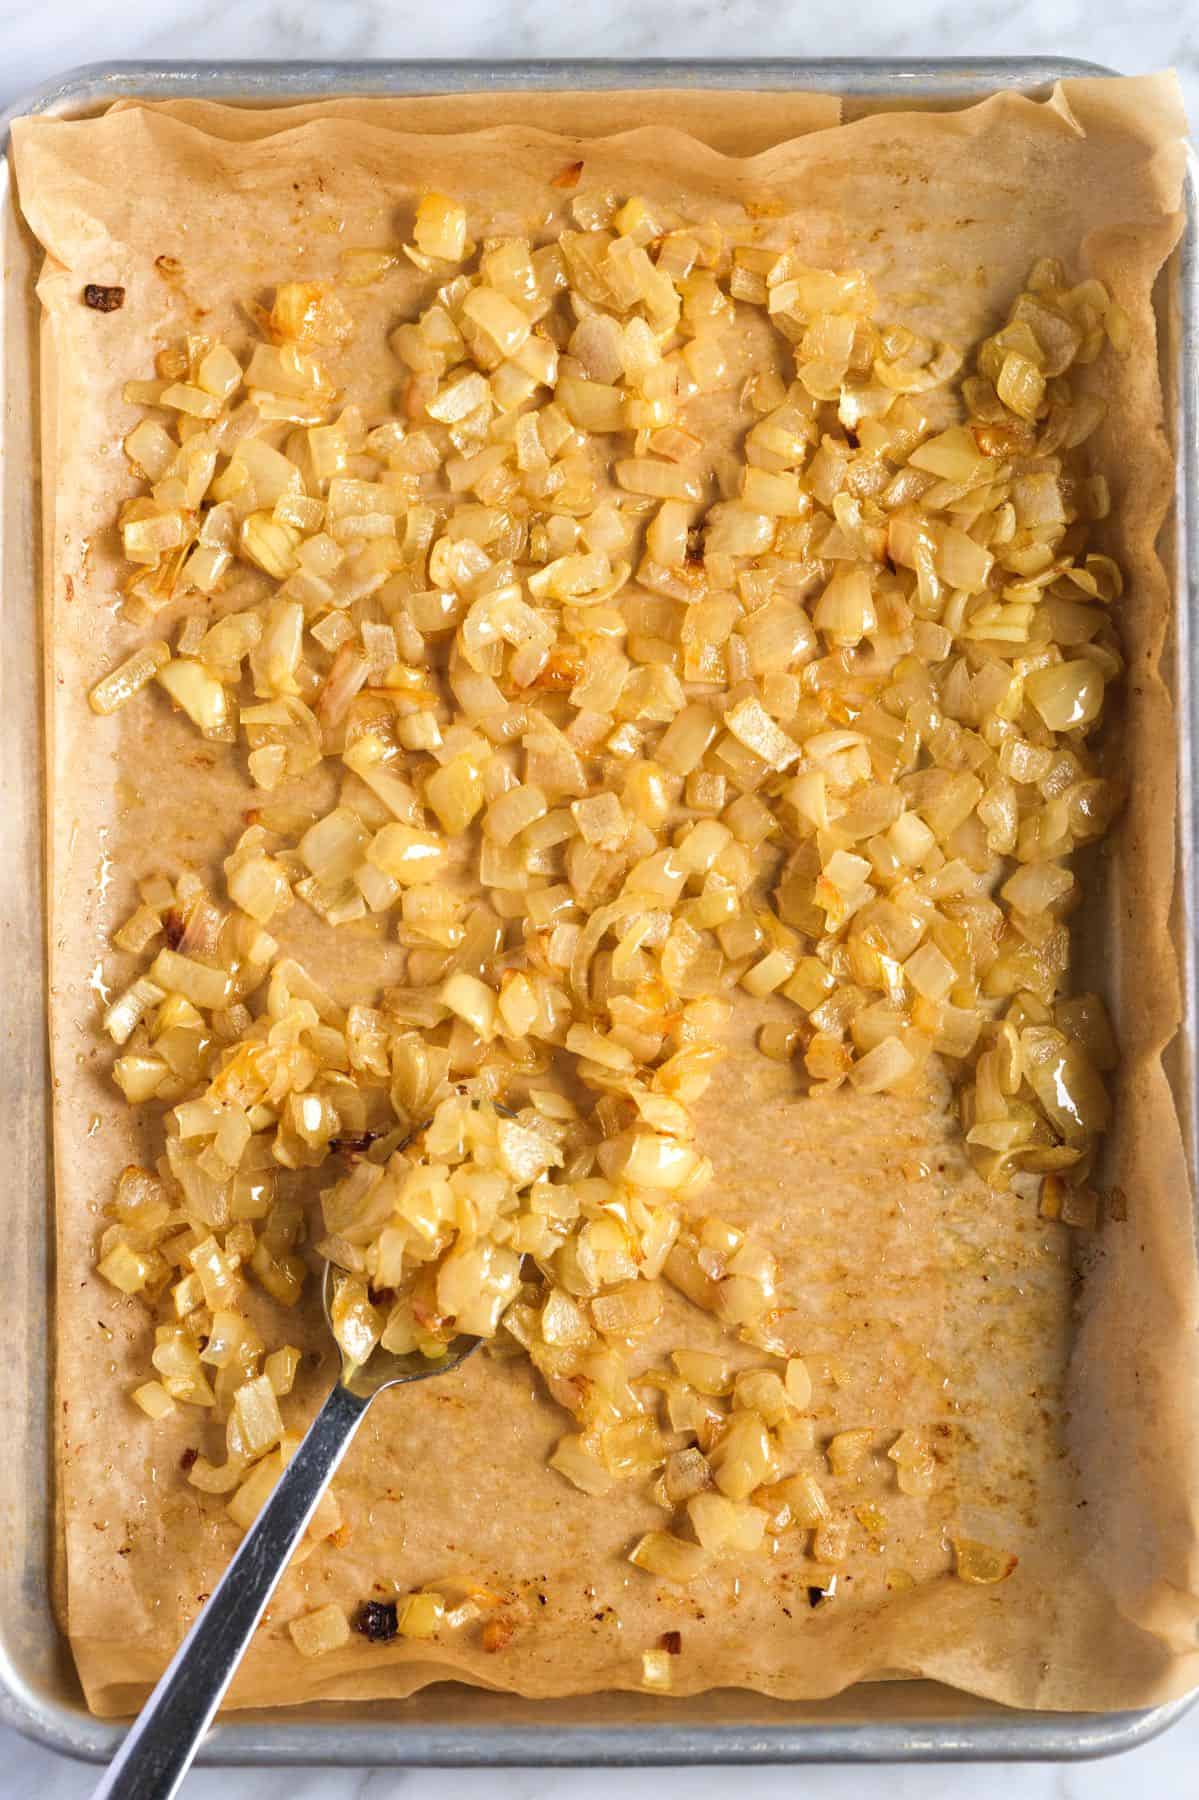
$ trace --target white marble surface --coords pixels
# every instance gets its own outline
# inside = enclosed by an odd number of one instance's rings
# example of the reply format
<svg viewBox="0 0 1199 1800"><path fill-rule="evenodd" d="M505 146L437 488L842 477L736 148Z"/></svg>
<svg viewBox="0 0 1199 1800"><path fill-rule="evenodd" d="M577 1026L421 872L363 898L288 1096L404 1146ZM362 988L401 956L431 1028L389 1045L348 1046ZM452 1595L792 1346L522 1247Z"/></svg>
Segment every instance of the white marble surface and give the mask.
<svg viewBox="0 0 1199 1800"><path fill-rule="evenodd" d="M118 7L86 6L75 0L0 0L0 107L71 67L99 59L461 57L731 55L1073 55L1132 73L1172 65L1182 76L1192 117L1199 117L1199 9L1176 0L1094 5L1092 0L902 0L889 8L848 4L842 0L640 0L463 0L436 8L421 0L197 0L120 0ZM313 1770L197 1772L185 1787L192 1800L446 1800L640 1800L722 1800L744 1779L752 1781L755 1800L782 1800L797 1790L812 1800L951 1800L1008 1800L1121 1800L1132 1787L1153 1800L1182 1800L1199 1792L1199 1712L1198 1707L1166 1736L1128 1756L1096 1764L931 1768L762 1770L744 1778L732 1770L613 1772L512 1770L481 1772ZM90 1794L96 1775L0 1730L0 1800L71 1800Z"/></svg>

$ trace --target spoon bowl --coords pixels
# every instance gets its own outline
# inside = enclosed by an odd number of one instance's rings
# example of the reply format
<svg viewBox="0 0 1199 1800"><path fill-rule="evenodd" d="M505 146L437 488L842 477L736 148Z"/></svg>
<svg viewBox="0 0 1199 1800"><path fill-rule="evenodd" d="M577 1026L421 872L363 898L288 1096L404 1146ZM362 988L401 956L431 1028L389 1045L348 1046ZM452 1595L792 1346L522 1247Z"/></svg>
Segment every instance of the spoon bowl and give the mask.
<svg viewBox="0 0 1199 1800"><path fill-rule="evenodd" d="M402 1354L389 1352L377 1344L365 1364L355 1365L342 1352L342 1366L339 1384L357 1398L368 1401L385 1388L428 1379L456 1370L479 1346L481 1338L461 1334L449 1340L441 1357L431 1358L418 1350ZM322 1304L326 1321L333 1335L332 1310L339 1273L332 1263L325 1262L322 1281Z"/></svg>

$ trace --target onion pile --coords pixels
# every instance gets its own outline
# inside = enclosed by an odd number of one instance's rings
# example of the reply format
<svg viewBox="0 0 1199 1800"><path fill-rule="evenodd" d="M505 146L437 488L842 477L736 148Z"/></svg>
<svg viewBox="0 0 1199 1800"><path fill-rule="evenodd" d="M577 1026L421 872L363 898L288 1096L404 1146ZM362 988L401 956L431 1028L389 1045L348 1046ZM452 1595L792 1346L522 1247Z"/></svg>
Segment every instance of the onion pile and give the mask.
<svg viewBox="0 0 1199 1800"><path fill-rule="evenodd" d="M427 304L389 338L403 385L399 415L341 403L336 356L353 328L353 287L383 276L396 259L360 252L345 285L285 283L248 358L194 335L126 393L149 411L124 444L147 489L122 509L127 617L154 635L91 690L99 714L157 684L206 739L242 748L264 806L226 858L223 900L191 876L148 882L115 944L150 961L107 1011L116 1080L131 1104L166 1104L166 1150L156 1171L126 1171L101 1246L100 1272L156 1310L155 1379L133 1396L153 1418L183 1403L226 1420L226 1461L197 1460L189 1478L251 1518L290 1453L281 1412L298 1356L264 1345L239 1304L247 1279L289 1308L306 1284L304 1175L342 1157L323 1193L319 1250L341 1270L334 1330L352 1363L376 1347L435 1356L462 1330L528 1355L574 1423L550 1461L585 1492L645 1479L677 1528L644 1536L632 1561L676 1581L797 1527L834 1571L849 1530L824 1493L866 1451L842 1431L816 1462L807 1371L777 1334L779 1273L769 1253L703 1207L710 1169L694 1120L738 992L779 1000L759 1042L816 1102L846 1082L864 1094L921 1092L936 1061L954 1082L969 1156L994 1189L1044 1182L1047 1213L1083 1220L1115 1046L1100 998L1066 993L1076 848L1102 836L1118 802L1090 744L1121 660L1111 615L1122 577L1091 539L1110 502L1082 449L1103 408L1077 372L1129 335L1104 287L1043 262L964 377L961 353L879 319L871 283L642 200L578 196L570 224L547 241L470 237L463 207L428 194L403 253L427 278ZM340 1005L271 936L297 902L336 929L374 918L407 950L405 981ZM660 1318L663 1280L714 1315L766 1365L742 1369L690 1350L634 1376ZM890 1451L900 1492L928 1493L935 1466L922 1432L905 1429ZM341 779L336 806L313 806L314 775L330 765Z"/></svg>

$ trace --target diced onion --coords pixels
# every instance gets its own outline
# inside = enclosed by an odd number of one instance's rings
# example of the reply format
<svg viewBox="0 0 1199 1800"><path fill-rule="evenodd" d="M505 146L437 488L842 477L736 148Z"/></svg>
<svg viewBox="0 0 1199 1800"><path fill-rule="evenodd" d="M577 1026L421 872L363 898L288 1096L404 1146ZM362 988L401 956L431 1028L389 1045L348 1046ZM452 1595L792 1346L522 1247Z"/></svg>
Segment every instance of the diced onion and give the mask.
<svg viewBox="0 0 1199 1800"><path fill-rule="evenodd" d="M289 1634L296 1648L303 1657L312 1658L340 1648L350 1641L351 1633L349 1622L343 1609L333 1601L326 1605L289 1621L288 1628Z"/></svg>
<svg viewBox="0 0 1199 1800"><path fill-rule="evenodd" d="M660 1581L694 1581L719 1557L748 1559L788 1530L813 1531L814 1584L828 1589L857 1529L881 1544L888 1520L876 1500L816 1481L813 1381L775 1259L758 1237L696 1206L715 1176L696 1127L734 1005L762 1004L753 1035L779 1081L902 1111L944 1075L955 1090L966 1155L992 1187L1038 1183L1042 1216L1093 1230L1101 1213L1092 1173L1118 1050L1097 996L1066 996L1077 847L1103 836L1117 805L1091 740L1122 663L1114 614L1124 577L1090 537L1114 497L1083 459L1105 403L1074 371L1131 332L1103 285L1042 265L959 381L963 353L885 317L864 273L808 268L795 251L677 216L659 200L578 189L547 242L472 221L453 196L422 194L404 247L343 252L342 284L356 291L407 262L423 277L369 414L339 398L337 353L358 316L329 281L281 282L248 357L199 331L160 351L123 450L141 489L119 509L124 624L161 634L120 653L89 699L106 716L155 682L203 736L245 756L259 801L224 864L225 905L191 871L148 879L112 939L113 953L141 959L102 1014L123 1096L166 1115L159 1172L126 1170L99 1229L98 1272L155 1317L150 1379L130 1397L151 1421L197 1406L225 1427L226 1461L195 1460L189 1479L248 1528L296 1448L286 1424L301 1357L267 1327L305 1293L313 1248L336 1268L333 1331L351 1367L383 1350L436 1363L459 1332L527 1358L572 1422L549 1458L556 1475L590 1495L636 1480L669 1515L630 1555ZM348 940L336 997L284 953L268 930L295 900ZM484 1601L438 1584L397 1603L397 1634L420 1641L477 1617ZM901 1495L927 1497L939 1474L925 1429L909 1425L886 1452ZM666 1317L663 1283L705 1313L703 1345L644 1366ZM873 1431L851 1421L820 1441L835 1485L875 1474ZM342 1647L350 1627L335 1605L289 1622L301 1654ZM959 1539L959 1578L1001 1580L1009 1558ZM643 1683L670 1686L669 1649L643 1651ZM306 1545L341 1529L333 1498L319 1508ZM317 1236L297 1190L310 1171L321 1192ZM497 1651L513 1628L498 1617L480 1641Z"/></svg>
<svg viewBox="0 0 1199 1800"><path fill-rule="evenodd" d="M688 1584L704 1572L709 1560L707 1553L702 1546L682 1540L667 1532L653 1531L642 1537L629 1555L629 1561L650 1574L681 1584Z"/></svg>

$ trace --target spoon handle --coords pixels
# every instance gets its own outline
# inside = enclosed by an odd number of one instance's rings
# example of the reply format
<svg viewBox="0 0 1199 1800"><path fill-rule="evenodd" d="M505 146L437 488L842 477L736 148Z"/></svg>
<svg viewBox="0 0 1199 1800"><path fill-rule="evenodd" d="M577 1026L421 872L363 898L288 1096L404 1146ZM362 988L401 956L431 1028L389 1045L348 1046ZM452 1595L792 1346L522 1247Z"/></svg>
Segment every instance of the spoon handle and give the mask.
<svg viewBox="0 0 1199 1800"><path fill-rule="evenodd" d="M94 1791L93 1800L168 1800L176 1794L290 1557L370 1403L338 1383L327 1398L267 1502L123 1742L117 1756Z"/></svg>

